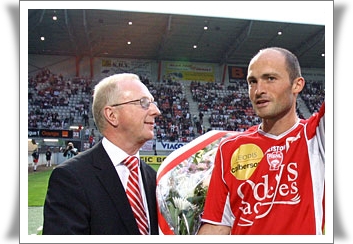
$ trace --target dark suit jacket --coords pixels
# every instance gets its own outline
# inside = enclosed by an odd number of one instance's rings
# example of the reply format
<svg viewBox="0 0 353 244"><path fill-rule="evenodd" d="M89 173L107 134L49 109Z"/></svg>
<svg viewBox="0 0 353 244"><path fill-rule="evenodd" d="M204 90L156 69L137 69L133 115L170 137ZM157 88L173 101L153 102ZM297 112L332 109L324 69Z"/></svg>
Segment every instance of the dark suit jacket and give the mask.
<svg viewBox="0 0 353 244"><path fill-rule="evenodd" d="M43 235L55 234L74 235L82 234L85 235L138 235L140 234L124 189L119 177L108 155L104 149L101 141L89 150L85 151L61 164L54 169L50 177L44 207L44 212ZM151 234L158 235L158 225L156 203L156 171L141 160L141 169L148 205L150 221Z"/></svg>

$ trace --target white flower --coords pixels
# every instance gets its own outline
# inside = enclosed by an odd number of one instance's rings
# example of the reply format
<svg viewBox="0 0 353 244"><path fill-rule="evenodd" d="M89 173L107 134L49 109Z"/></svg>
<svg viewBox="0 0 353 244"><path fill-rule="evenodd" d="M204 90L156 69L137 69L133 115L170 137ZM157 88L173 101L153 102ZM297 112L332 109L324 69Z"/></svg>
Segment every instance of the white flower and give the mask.
<svg viewBox="0 0 353 244"><path fill-rule="evenodd" d="M202 183L202 187L204 188L208 188L210 183L211 175L212 174L210 174L206 176Z"/></svg>
<svg viewBox="0 0 353 244"><path fill-rule="evenodd" d="M191 209L193 210L197 209L197 206L191 203L185 198L178 197L174 197L172 198L176 208L182 211L183 210L187 210Z"/></svg>
<svg viewBox="0 0 353 244"><path fill-rule="evenodd" d="M194 195L194 191L195 187L199 184L202 172L198 172L193 174L179 175L177 178L177 183L175 187L176 191L178 192L180 196L186 198L191 197Z"/></svg>
<svg viewBox="0 0 353 244"><path fill-rule="evenodd" d="M214 164L214 160L216 155L218 146L222 139L232 134L233 133L225 134L203 148L186 159L182 160L175 166L164 174L157 184L157 197L159 208L163 218L175 235L195 235L201 223L201 216ZM164 228L166 228L164 224L162 223ZM204 137L209 136L205 134Z"/></svg>

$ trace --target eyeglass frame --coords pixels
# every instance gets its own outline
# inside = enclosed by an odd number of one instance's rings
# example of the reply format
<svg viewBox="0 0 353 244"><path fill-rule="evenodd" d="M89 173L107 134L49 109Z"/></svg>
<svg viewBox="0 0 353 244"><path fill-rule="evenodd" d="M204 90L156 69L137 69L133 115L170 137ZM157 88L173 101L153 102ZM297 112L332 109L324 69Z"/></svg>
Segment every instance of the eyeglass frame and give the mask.
<svg viewBox="0 0 353 244"><path fill-rule="evenodd" d="M149 108L152 102L155 106L158 106L156 101L149 101L151 100L147 97L143 97L139 99L138 99L116 104L110 105L108 106L115 107L122 105L130 104L136 102L140 102L140 106L144 109L146 110L149 109ZM147 102L148 100L148 104L147 106ZM144 104L146 105L143 105Z"/></svg>

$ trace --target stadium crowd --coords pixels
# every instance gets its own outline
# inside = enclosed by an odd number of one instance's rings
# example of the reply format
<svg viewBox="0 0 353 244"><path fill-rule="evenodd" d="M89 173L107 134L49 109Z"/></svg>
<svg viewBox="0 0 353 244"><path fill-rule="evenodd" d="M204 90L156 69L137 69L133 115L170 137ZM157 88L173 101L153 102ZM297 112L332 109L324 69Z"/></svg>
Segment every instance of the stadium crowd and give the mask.
<svg viewBox="0 0 353 244"><path fill-rule="evenodd" d="M220 83L190 81L191 98L186 97L185 89L183 83L166 77L160 82L153 82L145 77L141 77L141 81L148 87L157 102L162 115L156 118L155 139L162 141L181 142L189 142L210 129L245 131L249 126L260 123L259 119L254 113L247 92L247 85L246 81L226 86ZM64 77L59 74L54 74L48 69L43 69L34 76L28 76L28 128L67 129L72 125L77 124L81 127L90 126L89 119L91 112L92 91L93 83L91 79L83 77L78 78ZM317 110L324 98L324 82L317 82L311 81L306 84L301 96L306 105L311 113ZM190 104L189 99L197 103L199 116L191 115L189 108ZM209 129L204 128L203 114L208 114ZM304 117L298 109L299 116Z"/></svg>

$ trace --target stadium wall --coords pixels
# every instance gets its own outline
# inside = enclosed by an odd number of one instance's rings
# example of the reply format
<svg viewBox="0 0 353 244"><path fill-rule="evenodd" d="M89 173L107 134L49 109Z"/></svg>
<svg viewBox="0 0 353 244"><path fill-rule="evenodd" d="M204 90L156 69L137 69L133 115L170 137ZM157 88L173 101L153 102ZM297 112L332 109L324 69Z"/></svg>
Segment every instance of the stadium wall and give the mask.
<svg viewBox="0 0 353 244"><path fill-rule="evenodd" d="M77 77L92 78L93 83L101 80L101 79L114 73L131 72L147 77L153 82L160 82L170 70L169 69L171 61L162 61L159 63L153 60L137 60L131 59L109 58L98 57L94 58L84 57L80 59L70 56L36 55L29 55L28 70L28 75L33 76L42 69L47 68L54 74L60 74L64 77ZM219 82L227 85L231 83L230 78L229 67L237 67L244 70L244 73L246 73L247 64L227 64L227 66L216 63L201 63L179 62L174 62L174 64L180 63L186 65L210 69L212 68L212 74L214 77L214 82ZM302 72L305 79L311 81L325 81L325 73L324 69L303 69ZM191 72L184 67L184 72ZM200 76L207 74L207 72L200 73ZM197 74L196 70L193 74ZM243 75L242 81L245 77ZM186 79L180 78L182 80Z"/></svg>

